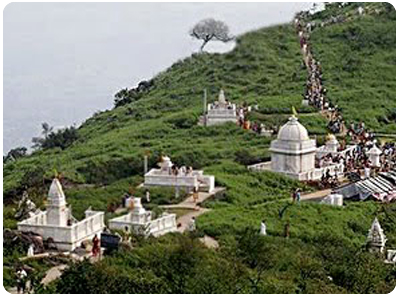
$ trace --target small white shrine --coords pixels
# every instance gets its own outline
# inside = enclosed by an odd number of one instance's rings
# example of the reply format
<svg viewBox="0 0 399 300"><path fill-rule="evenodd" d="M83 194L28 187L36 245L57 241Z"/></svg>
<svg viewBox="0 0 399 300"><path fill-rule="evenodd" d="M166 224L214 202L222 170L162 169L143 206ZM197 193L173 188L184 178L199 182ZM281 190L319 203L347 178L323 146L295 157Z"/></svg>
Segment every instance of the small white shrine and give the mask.
<svg viewBox="0 0 399 300"><path fill-rule="evenodd" d="M122 230L129 232L132 232L136 234L159 236L167 233L177 231L176 219L176 215L174 214L163 213L158 219L152 220L152 215L151 211L146 211L143 207L141 203L141 198L131 197L127 200L131 205L131 211L126 215L109 220L109 228L113 229Z"/></svg>
<svg viewBox="0 0 399 300"><path fill-rule="evenodd" d="M369 159L371 162L371 166L374 167L379 167L381 166L380 161L380 156L382 152L376 145L375 142L373 146L366 154L368 155Z"/></svg>
<svg viewBox="0 0 399 300"><path fill-rule="evenodd" d="M335 155L339 152L338 151L340 145L338 141L334 135L332 134L328 134L326 138L326 140L325 145L321 146L322 147L317 148L316 155L317 157L321 157L330 154Z"/></svg>
<svg viewBox="0 0 399 300"><path fill-rule="evenodd" d="M330 194L322 199L321 203L330 205L339 206L343 206L343 195L339 194Z"/></svg>
<svg viewBox="0 0 399 300"><path fill-rule="evenodd" d="M171 161L169 157L163 155L161 162L159 163L160 169L156 169L154 168L145 174L144 179L144 186L148 187L153 186L159 186L181 188L185 188L191 190L198 187L198 190L207 192L212 193L215 187L215 180L214 176L210 175L204 175L202 170L193 170L184 166L178 169L174 169Z"/></svg>
<svg viewBox="0 0 399 300"><path fill-rule="evenodd" d="M313 177L309 175L315 170L315 165L316 141L309 138L307 130L303 125L299 123L296 117L292 116L286 124L281 127L278 133L277 140L272 141L270 149L272 159L271 162L271 170L277 172L282 173L299 180L306 180Z"/></svg>
<svg viewBox="0 0 399 300"><path fill-rule="evenodd" d="M207 110L205 114L204 122L206 126L210 126L214 125L221 124L228 122L232 122L237 123L237 118L236 105L227 101L226 100L223 90L220 90L218 101L211 103L207 105Z"/></svg>
<svg viewBox="0 0 399 300"><path fill-rule="evenodd" d="M51 238L59 250L66 251L72 251L81 245L82 241L93 238L95 234L100 234L104 227L104 213L89 209L85 211L85 219L78 221L74 219L71 213L71 209L67 207L67 203L65 197L62 187L58 179L54 178L50 187L47 200L47 207L46 211L39 211L34 215L18 223L18 230L25 232L33 232L42 236L44 240Z"/></svg>
<svg viewBox="0 0 399 300"><path fill-rule="evenodd" d="M382 253L385 249L385 245L387 240L382 228L377 218L378 217L376 217L373 222L368 234L366 242L368 248L370 252L377 252Z"/></svg>

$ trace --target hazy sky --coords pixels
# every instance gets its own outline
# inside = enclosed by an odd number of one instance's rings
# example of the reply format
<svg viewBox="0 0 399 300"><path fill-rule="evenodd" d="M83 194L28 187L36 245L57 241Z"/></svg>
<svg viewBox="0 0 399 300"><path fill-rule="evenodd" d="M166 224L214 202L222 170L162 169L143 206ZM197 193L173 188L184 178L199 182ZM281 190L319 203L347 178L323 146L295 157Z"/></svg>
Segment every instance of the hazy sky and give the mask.
<svg viewBox="0 0 399 300"><path fill-rule="evenodd" d="M55 126L77 125L96 111L112 107L114 94L121 88L135 86L139 81L150 78L167 67L180 58L185 57L198 50L200 43L189 37L188 31L195 23L204 18L211 17L225 21L235 35L257 28L292 20L294 13L305 8L311 7L311 3L105 3L11 3L4 9L4 85L3 152L20 145L31 146L31 137L39 135L41 122L47 122ZM221 50L216 44L213 49Z"/></svg>

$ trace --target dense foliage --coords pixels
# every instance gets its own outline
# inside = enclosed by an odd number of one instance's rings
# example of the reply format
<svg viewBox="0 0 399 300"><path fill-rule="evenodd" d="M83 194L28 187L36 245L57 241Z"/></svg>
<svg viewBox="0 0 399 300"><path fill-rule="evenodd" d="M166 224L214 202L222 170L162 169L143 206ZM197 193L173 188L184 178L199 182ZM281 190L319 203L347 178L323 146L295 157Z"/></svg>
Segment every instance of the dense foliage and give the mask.
<svg viewBox="0 0 399 300"><path fill-rule="evenodd" d="M156 240L145 240L133 250L122 250L95 264L85 261L73 265L56 281L43 292L72 293L346 293L350 292L363 293L388 293L395 284L394 270L365 250L344 245L327 234L323 239L318 241L326 247L319 247L294 238L290 239L259 235L256 231L246 229L236 235L230 235L222 241L221 246L218 250L209 250L193 236L170 234Z"/></svg>

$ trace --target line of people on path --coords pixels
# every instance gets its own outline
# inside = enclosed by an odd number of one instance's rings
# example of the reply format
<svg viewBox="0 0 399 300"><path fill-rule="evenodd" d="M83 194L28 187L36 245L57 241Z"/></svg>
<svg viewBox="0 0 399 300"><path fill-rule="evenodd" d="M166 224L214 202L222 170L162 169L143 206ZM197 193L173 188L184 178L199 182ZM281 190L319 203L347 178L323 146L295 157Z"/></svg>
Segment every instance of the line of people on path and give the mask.
<svg viewBox="0 0 399 300"><path fill-rule="evenodd" d="M298 35L303 57L303 61L308 73L307 80L305 86L305 90L303 94L303 105L310 105L315 107L322 112L326 112L329 118L328 128L334 133L341 133L344 129L344 122L338 106L337 105L333 106L327 96L327 90L323 85L323 74L320 62L315 59L312 53L310 41L310 36L313 26L311 22L305 23L302 15L298 14L294 20L295 29Z"/></svg>
<svg viewBox="0 0 399 300"><path fill-rule="evenodd" d="M308 75L304 95L304 104L311 105L326 113L329 118L328 128L334 133L342 133L345 129L345 123L338 105L332 105L327 96L327 90L323 85L323 75L321 65L314 57L311 50L310 37L312 31L315 27L320 26L320 23L305 21L306 12L302 12L297 14L294 20L294 25L299 38L304 63L308 71ZM366 129L364 122L360 122L357 126L353 122L345 133L352 143L357 145L356 149L356 153L347 153L346 157L337 157L336 161L344 160L345 164L345 173L350 173L357 172L359 175L363 173L365 177L369 177L371 171L370 164L371 164L365 152L371 147L375 141L375 135ZM388 171L396 167L395 163L391 163L396 160L396 155L389 157L385 155L381 157L382 167L379 169L374 167L373 171ZM323 184L332 186L337 183L337 179L326 173L322 179ZM345 20L337 17L327 24ZM361 9L357 12L361 15L365 12ZM396 148L391 146L391 150ZM397 153L392 150L391 153Z"/></svg>

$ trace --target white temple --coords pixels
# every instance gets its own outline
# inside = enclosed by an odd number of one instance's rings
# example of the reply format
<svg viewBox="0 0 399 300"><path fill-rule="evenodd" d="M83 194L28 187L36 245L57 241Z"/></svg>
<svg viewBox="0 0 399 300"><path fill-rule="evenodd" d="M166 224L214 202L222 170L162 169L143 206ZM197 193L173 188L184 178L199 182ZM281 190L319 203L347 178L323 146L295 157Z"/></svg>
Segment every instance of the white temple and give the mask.
<svg viewBox="0 0 399 300"><path fill-rule="evenodd" d="M141 203L141 198L131 197L129 201L132 205L132 210L126 215L120 217L114 218L109 221L109 228L114 229L122 230L130 232L134 232L136 234L159 236L165 234L169 232L173 232L177 230L176 221L176 215L174 214L163 213L162 216L152 221L152 213L144 209Z"/></svg>
<svg viewBox="0 0 399 300"><path fill-rule="evenodd" d="M377 218L378 217L376 217L373 222L368 234L366 242L369 251L382 253L384 251L386 242L387 240L385 235Z"/></svg>
<svg viewBox="0 0 399 300"><path fill-rule="evenodd" d="M225 97L223 90L220 90L218 101L207 105L207 110L205 114L204 122L206 126L210 126L220 124L227 122L232 122L237 123L237 118L236 105L228 102Z"/></svg>
<svg viewBox="0 0 399 300"><path fill-rule="evenodd" d="M160 169L152 169L144 175L144 186L148 187L151 186L163 186L181 188L185 188L191 190L197 187L200 191L204 191L210 193L214 191L215 185L215 180L214 176L208 175L204 175L202 170L192 170L183 166L179 169L172 170L173 164L168 156L163 156L161 162L159 163Z"/></svg>
<svg viewBox="0 0 399 300"><path fill-rule="evenodd" d="M270 149L271 155L271 161L248 166L249 170L259 171L268 170L284 174L290 177L301 181L310 180L318 180L328 171L331 176L337 174L338 178L343 176L344 166L343 162L327 162L320 167L316 167L315 160L316 157L322 157L327 154L331 154L338 155L350 150L350 148L343 150L345 151L338 152L339 143L334 136L330 135L325 145L316 149L316 141L309 138L306 128L301 124L295 116L291 116L286 124L281 127L276 140L272 141Z"/></svg>
<svg viewBox="0 0 399 300"><path fill-rule="evenodd" d="M85 211L85 218L81 221L76 221L71 214L71 209L67 207L67 203L65 197L62 187L58 179L54 178L50 187L48 195L47 207L46 211L40 211L33 216L18 223L18 230L25 232L31 231L42 236L44 240L51 238L59 250L70 251L81 245L82 241L93 238L95 234L100 234L104 227L104 212L93 211L89 209Z"/></svg>
<svg viewBox="0 0 399 300"><path fill-rule="evenodd" d="M272 158L271 163L271 170L277 172L282 173L299 180L306 180L312 177L310 174L314 172L315 166L316 140L309 139L308 133L305 127L299 123L296 117L292 115L287 123L280 128L277 138L277 140L272 141L270 149Z"/></svg>

